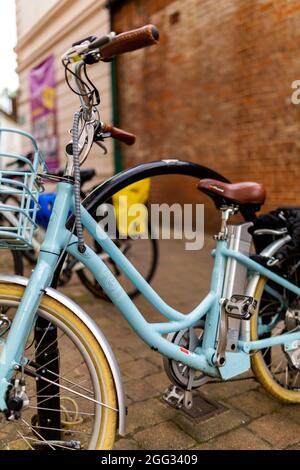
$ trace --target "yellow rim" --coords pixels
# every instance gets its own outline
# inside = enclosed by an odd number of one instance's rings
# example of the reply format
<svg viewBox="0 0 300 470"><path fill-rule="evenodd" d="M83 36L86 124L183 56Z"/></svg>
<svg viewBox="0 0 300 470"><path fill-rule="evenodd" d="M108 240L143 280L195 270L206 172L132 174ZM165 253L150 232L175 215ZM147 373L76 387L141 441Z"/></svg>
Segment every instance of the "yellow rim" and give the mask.
<svg viewBox="0 0 300 470"><path fill-rule="evenodd" d="M41 299L40 310L49 313L61 321L79 338L92 361L101 389L101 396L105 396L105 401L110 407L117 408L117 401L116 392L112 375L109 365L103 352L95 338L91 332L74 313L62 304L46 295ZM117 412L103 407L100 428L95 450L105 449L108 450L113 448L115 439L117 423ZM12 284L4 283L0 285L0 299L12 299L18 301L22 298L24 291L24 287Z"/></svg>
<svg viewBox="0 0 300 470"><path fill-rule="evenodd" d="M276 382L273 377L266 365L261 352L258 352L253 355L251 359L252 363L252 369L257 379L268 392L277 399L285 403L300 403L300 392L295 391L286 389ZM252 318L250 327L251 335L251 340L255 341L258 339L257 318L259 310L260 302L264 289L266 282L266 278L261 277L256 288L255 297L258 302L258 307L255 314Z"/></svg>

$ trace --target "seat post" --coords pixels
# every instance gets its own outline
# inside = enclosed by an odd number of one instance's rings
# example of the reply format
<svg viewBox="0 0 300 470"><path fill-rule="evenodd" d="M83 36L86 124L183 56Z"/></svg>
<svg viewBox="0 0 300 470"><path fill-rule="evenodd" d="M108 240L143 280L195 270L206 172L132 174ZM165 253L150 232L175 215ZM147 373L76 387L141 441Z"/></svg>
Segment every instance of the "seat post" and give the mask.
<svg viewBox="0 0 300 470"><path fill-rule="evenodd" d="M227 223L229 219L230 216L235 214L239 211L239 207L235 205L226 206L228 205L224 205L220 207L222 219L221 224L221 228L218 234L214 236L215 241L216 240L226 240L227 238L228 230Z"/></svg>

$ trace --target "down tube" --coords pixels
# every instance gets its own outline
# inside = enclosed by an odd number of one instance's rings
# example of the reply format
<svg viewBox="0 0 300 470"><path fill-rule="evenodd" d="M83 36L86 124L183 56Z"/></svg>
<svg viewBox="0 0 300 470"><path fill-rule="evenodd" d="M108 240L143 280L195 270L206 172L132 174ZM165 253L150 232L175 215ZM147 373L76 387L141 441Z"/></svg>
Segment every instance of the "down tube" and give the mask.
<svg viewBox="0 0 300 470"><path fill-rule="evenodd" d="M197 370L201 370L211 376L220 377L216 368L211 366L203 354L190 352L187 354L181 351L178 346L170 342L163 337L148 323L114 276L104 262L95 254L91 248L87 247L85 253L80 253L77 248L77 238L73 236L70 244L67 249L68 253L83 263L92 273L103 289L131 326L142 339L154 350L168 357L181 362Z"/></svg>

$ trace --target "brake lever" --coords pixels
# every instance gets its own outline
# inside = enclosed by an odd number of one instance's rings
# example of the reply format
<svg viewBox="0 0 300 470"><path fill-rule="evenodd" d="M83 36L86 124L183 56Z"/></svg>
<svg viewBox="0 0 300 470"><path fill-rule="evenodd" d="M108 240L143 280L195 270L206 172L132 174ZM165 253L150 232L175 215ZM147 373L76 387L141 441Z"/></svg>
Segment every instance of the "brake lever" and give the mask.
<svg viewBox="0 0 300 470"><path fill-rule="evenodd" d="M108 152L106 146L104 145L102 141L95 141L95 142L103 151L103 152L105 156Z"/></svg>
<svg viewBox="0 0 300 470"><path fill-rule="evenodd" d="M85 140L83 148L81 151L84 149L84 152L82 156L80 161L80 165L82 165L85 161L86 160L94 141L95 128L94 127L94 121L90 121L85 124L85 130L84 128L85 134Z"/></svg>
<svg viewBox="0 0 300 470"><path fill-rule="evenodd" d="M112 135L108 132L101 132L101 124L99 124L94 137L94 141L103 151L105 156L108 152L107 149L103 142L104 142L104 139L112 137L110 136Z"/></svg>
<svg viewBox="0 0 300 470"><path fill-rule="evenodd" d="M95 130L94 123L96 121L92 120L86 122L82 131L79 137L79 154L81 158L80 161L80 166L84 163L89 153L94 141ZM66 147L66 154L71 158L73 154L73 144L72 139Z"/></svg>

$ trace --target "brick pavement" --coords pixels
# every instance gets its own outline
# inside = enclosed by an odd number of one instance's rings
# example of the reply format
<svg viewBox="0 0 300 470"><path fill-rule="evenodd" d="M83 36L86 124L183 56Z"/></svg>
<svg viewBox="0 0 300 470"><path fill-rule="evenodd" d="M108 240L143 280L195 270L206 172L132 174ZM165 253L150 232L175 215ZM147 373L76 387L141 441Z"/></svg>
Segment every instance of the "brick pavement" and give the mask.
<svg viewBox="0 0 300 470"><path fill-rule="evenodd" d="M71 296L92 315L107 336L118 359L123 377L129 411L127 419L126 436L117 440L115 448L120 450L131 449L280 449L288 448L300 450L300 405L284 406L269 396L251 376L242 381L204 385L200 390L209 397L216 400L226 407L225 411L199 423L186 417L183 413L168 406L161 399L162 392L169 385L169 381L163 371L161 357L142 342L124 320L113 305L104 301L95 302L92 296L75 279L71 282L76 284L76 295L72 285L63 290ZM153 285L163 297L175 307L185 312L189 311L197 304L208 288L211 262L209 254L213 242L206 240L206 249L199 253L184 251L180 241L161 242L160 251L160 264ZM143 298L137 298L136 303L149 319L154 320L160 318Z"/></svg>
<svg viewBox="0 0 300 470"><path fill-rule="evenodd" d="M225 406L224 411L201 422L188 419L183 413L168 406L162 401L161 396L169 381L163 371L161 357L142 342L131 329L113 305L105 301L96 301L74 276L70 285L63 289L64 293L70 296L95 319L109 340L117 357L123 377L129 411L127 419L126 436L117 440L115 448L120 450L129 449L284 449L300 449L300 405L284 406L271 398L249 374L242 381L207 384L200 389L205 394ZM190 311L204 294L208 286L210 268L210 243L208 239L206 249L199 253L191 252L183 252L181 241L165 242L161 243L160 265L153 285L163 297L173 306L186 312ZM137 298L136 303L149 319L154 320L159 318L143 298Z"/></svg>

